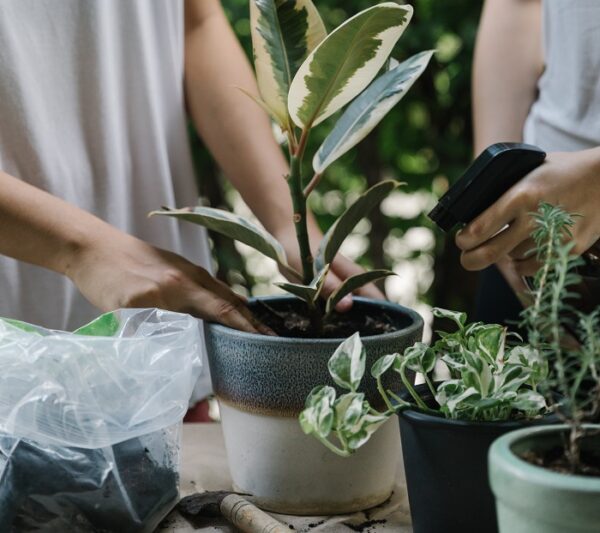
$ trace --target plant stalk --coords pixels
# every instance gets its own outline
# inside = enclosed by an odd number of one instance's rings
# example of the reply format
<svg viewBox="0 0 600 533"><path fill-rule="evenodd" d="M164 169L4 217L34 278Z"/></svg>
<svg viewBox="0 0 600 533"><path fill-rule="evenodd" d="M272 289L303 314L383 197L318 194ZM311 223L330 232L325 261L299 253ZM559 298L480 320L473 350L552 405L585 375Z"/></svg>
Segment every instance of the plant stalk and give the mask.
<svg viewBox="0 0 600 533"><path fill-rule="evenodd" d="M311 251L308 232L306 199L303 194L301 168L301 154L290 156L290 173L288 179L288 184L292 200L293 208L293 220L299 247L302 269L303 284L309 285L313 278L313 259Z"/></svg>

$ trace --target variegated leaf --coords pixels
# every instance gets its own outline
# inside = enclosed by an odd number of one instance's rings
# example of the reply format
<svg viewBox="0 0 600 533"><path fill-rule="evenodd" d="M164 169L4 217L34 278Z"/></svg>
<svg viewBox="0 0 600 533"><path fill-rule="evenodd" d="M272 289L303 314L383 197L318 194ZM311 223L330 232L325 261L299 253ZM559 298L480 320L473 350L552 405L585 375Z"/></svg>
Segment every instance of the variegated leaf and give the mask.
<svg viewBox="0 0 600 533"><path fill-rule="evenodd" d="M260 94L267 107L283 128L288 127L287 99L291 82L298 69L307 56L326 36L325 27L317 10L311 0L250 0L250 16L255 68Z"/></svg>
<svg viewBox="0 0 600 533"><path fill-rule="evenodd" d="M355 393L359 386L365 371L366 353L358 332L357 332L340 344L331 357L328 363L328 369L332 378L337 385Z"/></svg>
<svg viewBox="0 0 600 533"><path fill-rule="evenodd" d="M247 245L276 261L283 272L293 278L300 279L300 275L288 266L285 252L282 246L272 235L245 219L232 213L222 210L208 207L198 206L197 207L178 209L167 209L151 212L150 216L158 215L171 217L188 221L194 223L238 241Z"/></svg>
<svg viewBox="0 0 600 533"><path fill-rule="evenodd" d="M319 297L321 292L327 275L329 271L329 266L327 264L309 285L298 284L285 282L277 283L275 284L284 290L298 297L307 302L315 302Z"/></svg>
<svg viewBox="0 0 600 533"><path fill-rule="evenodd" d="M392 271L383 269L379 269L358 274L350 277L343 281L341 285L334 291L328 299L326 305L326 313L330 313L335 307L340 300L362 286L388 276L396 274Z"/></svg>
<svg viewBox="0 0 600 533"><path fill-rule="evenodd" d="M364 192L338 219L330 228L326 233L322 240L318 251L315 257L315 267L319 272L325 264L330 264L334 258L343 242L361 219L368 215L368 213L384 199L388 194L402 183L394 180L384 180Z"/></svg>
<svg viewBox="0 0 600 533"><path fill-rule="evenodd" d="M315 155L313 162L313 167L316 173L323 173L328 166L356 145L367 136L392 108L401 100L425 69L435 51L426 51L415 55L373 81L370 86L353 101L338 121Z"/></svg>
<svg viewBox="0 0 600 533"><path fill-rule="evenodd" d="M393 2L384 2L363 11L348 20L331 33L308 57L300 67L292 82L288 98L288 112L297 126L303 127L316 125L340 109L366 88L382 67L412 17L413 9L408 5L399 5Z"/></svg>

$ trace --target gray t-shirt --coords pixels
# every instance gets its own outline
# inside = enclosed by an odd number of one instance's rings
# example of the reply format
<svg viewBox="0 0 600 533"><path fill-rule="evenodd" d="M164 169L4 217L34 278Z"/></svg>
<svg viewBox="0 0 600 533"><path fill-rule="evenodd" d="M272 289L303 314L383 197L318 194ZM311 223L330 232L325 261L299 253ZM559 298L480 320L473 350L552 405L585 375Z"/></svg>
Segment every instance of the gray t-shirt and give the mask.
<svg viewBox="0 0 600 533"><path fill-rule="evenodd" d="M210 263L205 234L198 228L162 218L147 219L147 213L162 206L196 205L198 196L187 136L183 88L183 0L1 0L0 5L0 169L84 209L121 229L156 245L180 253L205 266ZM80 296L68 279L40 268L0 256L0 316L8 316L55 328L75 328L99 313Z"/></svg>
<svg viewBox="0 0 600 533"><path fill-rule="evenodd" d="M600 146L600 0L543 0L543 39L546 68L538 84L539 93L525 124L524 140L541 147L547 151L574 151Z"/></svg>
<svg viewBox="0 0 600 533"><path fill-rule="evenodd" d="M0 5L0 169L96 215L120 229L156 245L181 254L208 268L210 259L206 235L198 226L186 225L160 217L148 220L147 213L163 205L180 206L196 205L198 195L189 148L183 89L184 29L183 0L1 0ZM74 329L100 313L87 302L68 279L47 270L0 256L0 314L57 329ZM200 397L209 391L208 376L206 371L195 394Z"/></svg>

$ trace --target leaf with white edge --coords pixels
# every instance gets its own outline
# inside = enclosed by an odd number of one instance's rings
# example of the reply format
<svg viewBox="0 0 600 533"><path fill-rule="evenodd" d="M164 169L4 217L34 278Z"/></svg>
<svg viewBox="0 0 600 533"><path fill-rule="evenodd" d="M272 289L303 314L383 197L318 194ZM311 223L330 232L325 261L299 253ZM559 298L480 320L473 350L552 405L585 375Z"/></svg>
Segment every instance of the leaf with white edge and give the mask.
<svg viewBox="0 0 600 533"><path fill-rule="evenodd" d="M188 221L199 225L245 244L276 261L283 273L292 278L301 279L300 275L288 265L286 255L282 246L272 235L244 218L227 211L208 207L198 206L182 209L167 209L151 212L149 216L166 216Z"/></svg>
<svg viewBox="0 0 600 533"><path fill-rule="evenodd" d="M421 342L418 342L407 348L404 353L404 358L406 367L411 370L416 372L427 373L431 372L435 366L436 360L435 352L426 344Z"/></svg>
<svg viewBox="0 0 600 533"><path fill-rule="evenodd" d="M319 272L326 264L330 264L333 260L343 242L362 218L363 218L396 188L403 183L393 180L385 180L378 183L367 190L349 207L346 210L328 230L321 241L318 251L315 257L315 267Z"/></svg>
<svg viewBox="0 0 600 533"><path fill-rule="evenodd" d="M385 2L369 8L352 17L337 28L315 48L300 67L292 82L288 98L288 108L290 115L297 126L302 128L314 126L323 121L349 102L369 85L387 60L393 48L411 19L413 11L412 7L408 5L401 6L393 2Z"/></svg>
<svg viewBox="0 0 600 533"><path fill-rule="evenodd" d="M362 417L361 422L360 429L352 434L346 437L348 448L354 451L366 444L374 433L378 430L380 426L388 420L394 414L376 415L372 415L368 414Z"/></svg>
<svg viewBox="0 0 600 533"><path fill-rule="evenodd" d="M332 312L339 301L343 299L347 295L359 288L367 284L395 274L393 271L382 269L359 273L344 280L332 294L328 299L326 305L326 313Z"/></svg>
<svg viewBox="0 0 600 533"><path fill-rule="evenodd" d="M512 402L512 408L528 413L537 414L546 411L548 407L545 398L540 394L534 391L527 390L517 393L516 397Z"/></svg>
<svg viewBox="0 0 600 533"><path fill-rule="evenodd" d="M373 81L370 86L355 99L345 111L316 153L313 159L313 168L316 173L322 174L329 165L346 153L366 137L386 115L403 97L426 68L434 51L426 51L415 55Z"/></svg>
<svg viewBox="0 0 600 533"><path fill-rule="evenodd" d="M371 376L376 379L380 377L392 367L397 359L399 358L399 354L389 354L382 357L376 361L373 365L371 369Z"/></svg>
<svg viewBox="0 0 600 533"><path fill-rule="evenodd" d="M336 394L332 387L324 386L313 389L306 401L307 407L300 413L299 420L302 430L307 434L316 434L323 438L327 438L333 427L335 419L334 403Z"/></svg>
<svg viewBox="0 0 600 533"><path fill-rule="evenodd" d="M365 369L366 353L358 332L357 332L340 344L331 357L328 363L329 372L335 383L345 389L355 392L358 388L364 374Z"/></svg>
<svg viewBox="0 0 600 533"><path fill-rule="evenodd" d="M365 408L364 393L349 392L343 395L336 401L334 406L338 430L352 432L357 424L368 409L368 403Z"/></svg>
<svg viewBox="0 0 600 533"><path fill-rule="evenodd" d="M255 67L258 86L262 99L279 124L285 129L290 129L287 101L289 90L294 76L308 55L326 36L325 26L316 8L311 0L250 0L250 18Z"/></svg>
<svg viewBox="0 0 600 533"><path fill-rule="evenodd" d="M460 329L463 329L466 323L467 317L466 313L462 312L457 312L440 308L433 308L432 312L435 317L448 319L454 322L458 325Z"/></svg>
<svg viewBox="0 0 600 533"><path fill-rule="evenodd" d="M317 276L313 280L310 285L297 284L285 282L276 283L277 286L307 302L315 303L319 297L329 270L329 265L326 265Z"/></svg>

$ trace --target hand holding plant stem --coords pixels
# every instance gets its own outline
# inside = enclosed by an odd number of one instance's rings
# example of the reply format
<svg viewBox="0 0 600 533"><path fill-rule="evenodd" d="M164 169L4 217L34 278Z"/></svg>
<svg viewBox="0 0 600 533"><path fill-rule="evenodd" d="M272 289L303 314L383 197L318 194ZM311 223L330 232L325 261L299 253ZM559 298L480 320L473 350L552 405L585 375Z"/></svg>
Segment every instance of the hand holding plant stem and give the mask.
<svg viewBox="0 0 600 533"><path fill-rule="evenodd" d="M357 14L328 35L317 10L311 0L250 0L251 25L257 80L261 97L257 101L270 115L286 135L289 164L288 184L293 207L293 220L300 257L300 270L290 267L283 247L268 233L240 217L212 208L198 207L175 210L167 209L152 214L175 217L199 224L249 245L277 262L280 269L290 281L279 286L303 300L306 304L314 330L318 331L342 299L364 285L391 274L387 271L361 272L348 278L329 296L323 310L319 304L324 282L342 243L359 221L400 183L390 180L381 182L364 193L326 233L316 254L311 251L308 223L308 199L328 166L359 143L406 93L427 66L433 52L421 52L377 77L412 16L412 7L389 2L373 6ZM314 174L310 179L305 174L304 162L309 135L312 129L348 104L348 106L314 156L312 162Z"/></svg>

